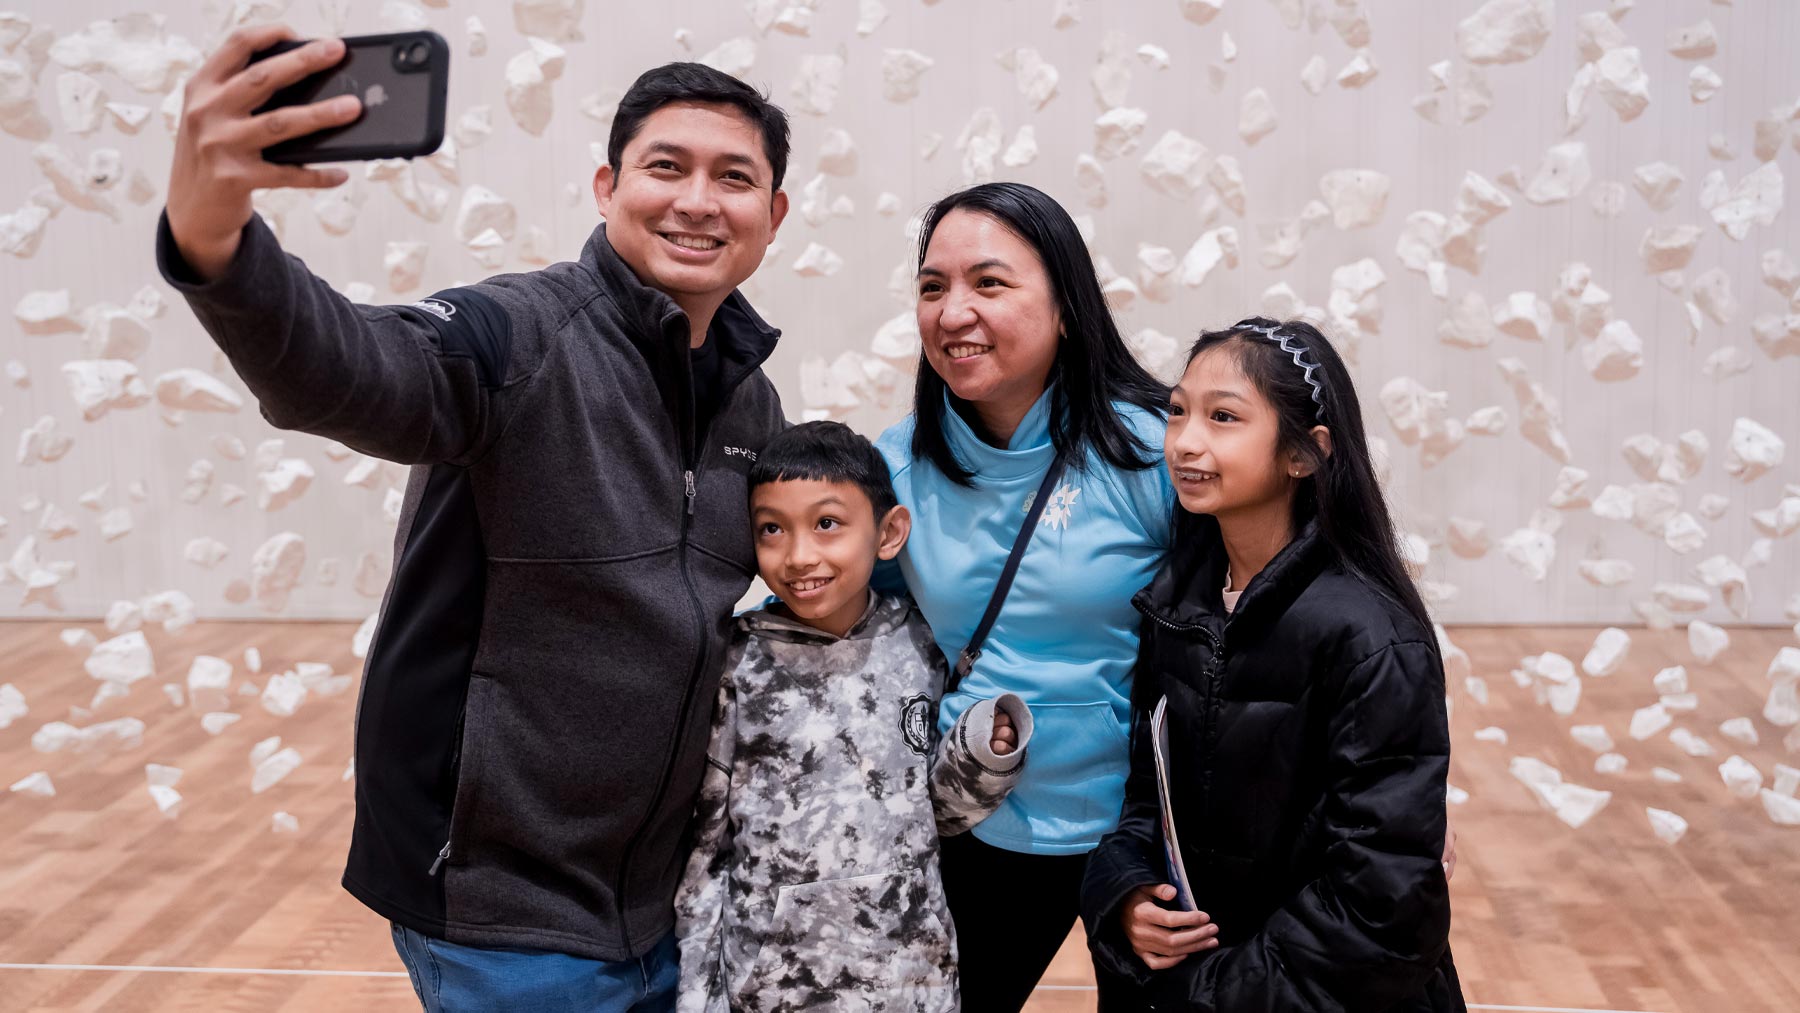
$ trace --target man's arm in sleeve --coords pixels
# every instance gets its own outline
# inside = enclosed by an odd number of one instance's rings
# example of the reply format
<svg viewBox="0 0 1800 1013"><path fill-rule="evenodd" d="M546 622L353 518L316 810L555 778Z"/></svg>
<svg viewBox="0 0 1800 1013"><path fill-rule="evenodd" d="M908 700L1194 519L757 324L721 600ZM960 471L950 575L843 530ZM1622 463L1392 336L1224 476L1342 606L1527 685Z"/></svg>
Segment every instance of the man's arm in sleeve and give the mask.
<svg viewBox="0 0 1800 1013"><path fill-rule="evenodd" d="M502 392L514 363L512 318L482 286L452 289L410 306L365 306L351 302L283 250L266 225L255 216L246 224L235 255L222 275L203 282L183 260L165 216L157 229L157 262L166 280L184 296L202 324L259 402L262 413L274 426L333 438L372 456L407 464L466 461L478 455L499 431Z"/></svg>

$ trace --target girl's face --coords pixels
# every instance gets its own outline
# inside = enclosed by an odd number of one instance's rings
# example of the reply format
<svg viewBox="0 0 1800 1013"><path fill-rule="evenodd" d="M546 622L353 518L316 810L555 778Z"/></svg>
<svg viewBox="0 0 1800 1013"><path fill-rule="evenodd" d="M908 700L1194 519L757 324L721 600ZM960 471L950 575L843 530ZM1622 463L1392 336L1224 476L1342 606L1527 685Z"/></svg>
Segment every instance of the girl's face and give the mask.
<svg viewBox="0 0 1800 1013"><path fill-rule="evenodd" d="M918 276L917 321L927 362L957 397L971 403L1032 403L1043 393L1056 357L1061 329L1060 314L1048 273L1034 249L996 219L984 214L957 209L944 217L934 231Z"/></svg>
<svg viewBox="0 0 1800 1013"><path fill-rule="evenodd" d="M1225 519L1267 510L1276 505L1285 513L1297 481L1312 470L1302 457L1280 448L1278 415L1241 369L1229 343L1206 349L1189 364L1171 397L1171 409L1165 436L1165 457L1180 503L1185 510Z"/></svg>

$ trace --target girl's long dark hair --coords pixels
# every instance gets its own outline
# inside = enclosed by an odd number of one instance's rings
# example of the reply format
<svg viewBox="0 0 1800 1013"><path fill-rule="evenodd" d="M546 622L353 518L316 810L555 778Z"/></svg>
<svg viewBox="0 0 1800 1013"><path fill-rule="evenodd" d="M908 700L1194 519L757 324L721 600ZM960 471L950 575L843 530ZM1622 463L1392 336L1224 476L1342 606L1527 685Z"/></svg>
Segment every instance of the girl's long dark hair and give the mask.
<svg viewBox="0 0 1800 1013"><path fill-rule="evenodd" d="M1065 331L1052 370L1051 436L1058 451L1068 453L1072 468L1081 466L1081 451L1091 447L1106 462L1124 470L1140 470L1157 464L1160 449L1144 445L1115 410L1114 402L1125 402L1164 415L1168 389L1139 364L1126 345L1107 306L1086 245L1069 213L1050 196L1024 183L998 182L976 185L941 198L927 210L919 238L917 266L923 266L935 228L954 210L983 214L999 222L1033 248L1045 266ZM967 486L974 474L955 456L944 432L947 386L921 351L915 387L912 456L925 458L956 483Z"/></svg>
<svg viewBox="0 0 1800 1013"><path fill-rule="evenodd" d="M1292 504L1291 529L1297 533L1311 520L1343 568L1391 599L1429 631L1433 624L1422 598L1401 560L1397 532L1375 473L1355 388L1341 356L1319 330L1304 321L1281 322L1254 316L1225 329L1203 333L1189 352L1188 363L1210 349L1226 346L1247 378L1275 409L1279 419L1279 445L1282 452L1296 451L1312 465L1312 475L1299 481ZM1305 371L1279 343L1254 333L1258 329L1271 329L1303 348L1306 361L1317 366L1312 377L1322 385L1323 405L1316 403ZM1309 433L1315 425L1325 425L1331 434L1331 455L1324 455Z"/></svg>

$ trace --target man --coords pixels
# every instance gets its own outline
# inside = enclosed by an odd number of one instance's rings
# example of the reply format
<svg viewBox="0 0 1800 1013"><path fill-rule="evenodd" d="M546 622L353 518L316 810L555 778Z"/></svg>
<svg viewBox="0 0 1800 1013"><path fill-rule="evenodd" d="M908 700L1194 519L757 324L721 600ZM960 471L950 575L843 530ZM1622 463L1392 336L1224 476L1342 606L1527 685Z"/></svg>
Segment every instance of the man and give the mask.
<svg viewBox="0 0 1800 1013"><path fill-rule="evenodd" d="M730 612L756 565L746 513L746 471L765 441L784 425L776 391L759 369L779 337L734 289L757 268L788 207L781 185L789 150L786 115L745 84L698 64L671 64L643 74L621 101L593 188L603 218L576 261L438 293L412 306L356 306L285 253L250 207L254 187L333 187L345 172L265 164L261 147L356 118L354 97L251 115L276 90L340 59L342 42L323 39L248 67L250 55L293 34L280 25L235 32L189 82L157 252L160 265L277 426L331 437L372 456L412 464L380 626L367 661L356 729L356 817L344 887L392 923L395 942L427 1009L656 1010L672 1007L675 976L671 902L704 757Z"/></svg>

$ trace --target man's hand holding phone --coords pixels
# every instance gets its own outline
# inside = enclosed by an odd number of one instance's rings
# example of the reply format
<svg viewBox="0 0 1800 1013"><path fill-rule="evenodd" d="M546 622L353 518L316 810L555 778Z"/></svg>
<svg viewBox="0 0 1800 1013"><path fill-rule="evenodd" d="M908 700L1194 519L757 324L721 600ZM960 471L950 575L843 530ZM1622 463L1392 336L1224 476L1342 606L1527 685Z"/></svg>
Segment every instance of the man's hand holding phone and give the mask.
<svg viewBox="0 0 1800 1013"><path fill-rule="evenodd" d="M251 192L263 188L331 188L348 179L342 168L313 168L265 162L262 150L278 142L355 121L362 112L358 98L344 94L325 101L255 113L276 91L343 60L345 49L340 39L320 39L253 64L251 56L279 42L297 37L286 25L265 25L235 31L187 82L167 198L168 221L177 247L189 266L202 280L221 276L236 253L241 231L252 215Z"/></svg>

